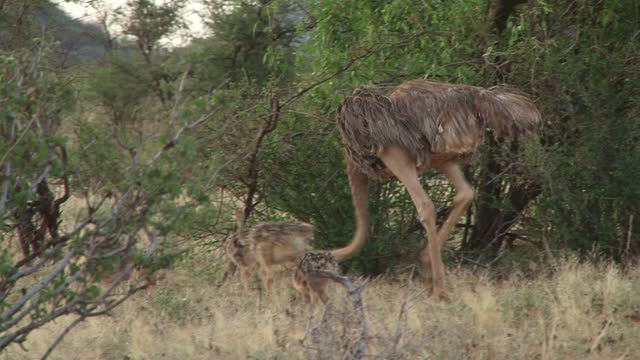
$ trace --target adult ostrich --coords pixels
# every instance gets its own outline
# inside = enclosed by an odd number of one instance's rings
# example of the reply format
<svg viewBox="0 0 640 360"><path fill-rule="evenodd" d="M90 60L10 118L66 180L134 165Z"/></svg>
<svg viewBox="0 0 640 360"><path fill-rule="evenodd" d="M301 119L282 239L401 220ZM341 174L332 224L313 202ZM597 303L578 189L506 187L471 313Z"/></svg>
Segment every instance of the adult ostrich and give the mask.
<svg viewBox="0 0 640 360"><path fill-rule="evenodd" d="M363 87L355 89L351 96L344 99L338 110L337 121L345 151L347 170L356 215L356 230L352 241L345 247L330 251L339 262L355 256L366 243L368 220L368 179L398 179L410 194L418 213L419 219L426 231L428 244L421 254L427 282L432 284L433 295L440 297L445 295L442 249L454 225L472 202L475 193L465 178L459 166L461 162L468 161L480 143L487 128L491 129L498 138L532 133L542 117L533 102L526 96L502 87L486 88L421 80L414 80L401 84L388 95L380 87ZM430 168L437 170L448 178L457 191L451 210L441 227L437 229L434 205L419 182L419 174Z"/></svg>

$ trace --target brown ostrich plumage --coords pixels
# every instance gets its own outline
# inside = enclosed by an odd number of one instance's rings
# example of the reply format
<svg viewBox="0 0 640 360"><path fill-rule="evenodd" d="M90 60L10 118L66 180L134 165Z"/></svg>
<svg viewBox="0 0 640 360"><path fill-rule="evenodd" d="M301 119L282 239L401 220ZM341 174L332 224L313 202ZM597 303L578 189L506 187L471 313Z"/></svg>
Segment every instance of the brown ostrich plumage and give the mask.
<svg viewBox="0 0 640 360"><path fill-rule="evenodd" d="M356 255L366 243L368 224L367 204L369 179L383 179L396 178L402 183L412 199L427 236L428 243L422 257L425 272L428 282L432 283L434 295L441 296L445 295L444 276L445 272L442 257L442 250L455 224L474 199L474 190L465 178L459 163L470 158L481 142L487 128L491 129L497 137L509 137L534 132L542 117L534 104L527 96L505 87L495 87L487 89L481 87L419 80L414 80L402 84L387 94L381 87L362 87L357 89L340 104L337 116L337 122L345 149L347 169L356 218L356 230L350 243L342 248L331 250L331 254L340 262ZM456 191L451 210L440 227L436 226L436 208L419 181L419 174L429 168L439 171L449 179Z"/></svg>
<svg viewBox="0 0 640 360"><path fill-rule="evenodd" d="M422 80L414 80L402 84L387 95L383 88L366 86L358 88L340 104L337 121L347 156L364 173L371 178L383 179L391 176L377 155L384 146L398 145L414 157L418 165L428 164L434 155L447 154L461 156L474 152L482 139L486 128L492 129L497 137L507 137L532 132L540 121L540 113L529 98L510 89L501 87L485 88L475 86L452 84Z"/></svg>
<svg viewBox="0 0 640 360"><path fill-rule="evenodd" d="M311 250L305 252L296 259L296 267L293 277L294 286L298 291L302 293L306 300L318 306L319 302L326 303L328 299L326 292L326 287L332 280L315 272L322 271L338 272L338 264L337 260L330 251L316 250Z"/></svg>
<svg viewBox="0 0 640 360"><path fill-rule="evenodd" d="M247 277L251 268L256 267L265 287L266 296L269 297L273 275L271 266L293 262L301 254L310 249L314 234L314 225L302 222L264 222L248 228L244 226L243 212L236 212L237 231L227 238L225 245L226 254L228 259L228 268L223 277L223 283L228 276L234 273L237 267L240 271L245 295L248 295L248 282Z"/></svg>

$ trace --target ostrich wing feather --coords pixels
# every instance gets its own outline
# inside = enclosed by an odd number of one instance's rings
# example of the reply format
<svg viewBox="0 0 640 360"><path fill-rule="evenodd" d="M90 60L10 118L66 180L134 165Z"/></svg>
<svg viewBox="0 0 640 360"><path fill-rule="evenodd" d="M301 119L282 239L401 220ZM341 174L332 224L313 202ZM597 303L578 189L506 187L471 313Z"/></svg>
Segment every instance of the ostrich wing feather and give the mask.
<svg viewBox="0 0 640 360"><path fill-rule="evenodd" d="M381 88L371 87L357 88L352 95L346 98L339 107L337 121L347 156L357 165L360 170L372 178L383 178L387 176L384 165L376 155L381 148L388 145L399 145L416 159L417 165L430 160L430 156L438 154L461 155L474 152L482 139L486 127L493 129L497 136L509 136L532 133L540 121L540 113L528 97L503 88L486 89L473 86L452 84L422 80L412 80L401 85L387 96Z"/></svg>

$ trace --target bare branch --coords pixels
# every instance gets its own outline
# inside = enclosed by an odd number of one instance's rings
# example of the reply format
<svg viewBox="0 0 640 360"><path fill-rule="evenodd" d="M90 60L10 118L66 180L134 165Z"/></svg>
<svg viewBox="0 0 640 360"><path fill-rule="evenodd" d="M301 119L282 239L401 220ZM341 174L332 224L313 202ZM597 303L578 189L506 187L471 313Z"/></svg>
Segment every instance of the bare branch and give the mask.
<svg viewBox="0 0 640 360"><path fill-rule="evenodd" d="M155 155L150 161L149 159L148 165L152 164L167 150L175 146L177 143L180 137L185 130L190 130L194 128L202 123L206 121L213 116L215 112L211 110L211 112L204 114L199 118L190 124L183 127L179 129L175 136L166 143Z"/></svg>
<svg viewBox="0 0 640 360"><path fill-rule="evenodd" d="M38 185L48 176L52 166L53 158L54 160L54 155L51 155L48 160L46 165L44 169L39 176L38 175L31 185L29 189L29 192L34 193L36 190Z"/></svg>
<svg viewBox="0 0 640 360"><path fill-rule="evenodd" d="M49 284L56 276L58 276L70 261L74 251L70 250L65 256L51 272L43 279L35 285L20 299L4 313L0 317L0 322L4 323L8 319L12 316L28 301L36 294Z"/></svg>
<svg viewBox="0 0 640 360"><path fill-rule="evenodd" d="M145 226L144 229L145 232L149 238L151 243L150 244L145 253L145 257L150 257L155 251L157 247L158 243L158 241L157 237L153 231L149 230L147 226Z"/></svg>
<svg viewBox="0 0 640 360"><path fill-rule="evenodd" d="M4 217L4 214L9 194L9 189L11 182L10 175L11 177L11 162L7 162L5 168L5 179L3 183L3 190L2 197L0 200L0 217Z"/></svg>
<svg viewBox="0 0 640 360"><path fill-rule="evenodd" d="M326 277L344 286L347 290L352 302L355 314L359 321L360 329L358 344L358 348L355 354L354 353L352 359L361 359L365 356L367 348L367 340L368 328L366 318L364 314L364 308L361 296L361 291L367 283L367 280L356 287L348 277L340 275L336 272L323 270L313 270L314 275Z"/></svg>
<svg viewBox="0 0 640 360"><path fill-rule="evenodd" d="M42 257L39 262L30 268L15 273L9 277L3 280L0 284L0 301L4 301L7 295L8 295L8 291L12 286L15 282L23 277L33 274L39 270L48 262L49 258L47 257Z"/></svg>
<svg viewBox="0 0 640 360"><path fill-rule="evenodd" d="M0 160L0 166L2 166L9 156L13 151L16 147L22 140L29 131L37 116L34 114L31 118L28 124L26 125L25 129L11 146L3 156Z"/></svg>
<svg viewBox="0 0 640 360"><path fill-rule="evenodd" d="M71 194L70 193L68 177L69 177L68 168L68 158L66 150L63 146L59 146L61 152L61 156L63 168L63 182L64 192L63 196L58 199L54 202L54 207L59 207L60 205L68 200Z"/></svg>
<svg viewBox="0 0 640 360"><path fill-rule="evenodd" d="M181 110L181 105L184 89L186 82L186 80L191 71L191 64L188 64L184 72L181 80L179 86L178 90L176 94L175 101L171 116L170 121L167 128L166 137L168 139L172 138L174 126L180 114Z"/></svg>
<svg viewBox="0 0 640 360"><path fill-rule="evenodd" d="M34 252L29 256L24 258L17 262L14 266L14 271L29 263L34 259L42 255L44 250L63 244L69 239L74 236L90 223L94 221L93 213L76 226L72 231L49 242L43 247L42 251Z"/></svg>
<svg viewBox="0 0 640 360"><path fill-rule="evenodd" d="M282 103L282 107L287 106L311 90L331 80L340 75L355 65L363 61L376 54L386 47L381 45L373 49L365 49L365 53L353 57L343 66L332 74L305 87L290 97ZM429 32L430 31L421 31L406 37L400 41L392 45L391 48L400 48L411 44L412 40Z"/></svg>
<svg viewBox="0 0 640 360"><path fill-rule="evenodd" d="M308 92L328 81L338 76L346 71L350 68L355 64L366 59L375 54L375 52L371 50L367 50L364 54L351 58L344 66L332 74L307 86L299 91L295 94L282 103L282 107L286 106L290 104Z"/></svg>
<svg viewBox="0 0 640 360"><path fill-rule="evenodd" d="M60 343L69 332L76 326L81 322L84 321L85 317L84 316L80 316L75 320L68 326L65 329L52 344L41 358L43 360L47 359L52 352Z"/></svg>
<svg viewBox="0 0 640 360"><path fill-rule="evenodd" d="M76 305L78 301L74 300L62 307L52 311L46 316L43 317L36 321L29 323L23 327L11 333L7 333L7 334L0 337L0 349L4 349L6 346L12 342L20 343L26 340L26 336L33 330L38 328L48 322L72 311L72 307Z"/></svg>
<svg viewBox="0 0 640 360"><path fill-rule="evenodd" d="M601 331L598 336L594 338L590 347L587 353L593 353L598 347L602 339L605 335L612 321L611 319L607 319L607 320Z"/></svg>
<svg viewBox="0 0 640 360"><path fill-rule="evenodd" d="M627 233L626 240L625 254L628 255L630 250L631 241L633 226L633 221L634 215L630 213L629 218Z"/></svg>

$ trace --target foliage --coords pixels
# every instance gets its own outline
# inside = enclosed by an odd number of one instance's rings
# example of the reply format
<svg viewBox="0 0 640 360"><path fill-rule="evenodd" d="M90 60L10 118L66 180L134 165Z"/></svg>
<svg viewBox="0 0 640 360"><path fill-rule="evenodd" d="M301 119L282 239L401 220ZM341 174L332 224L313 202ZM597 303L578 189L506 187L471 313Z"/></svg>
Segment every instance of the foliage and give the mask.
<svg viewBox="0 0 640 360"><path fill-rule="evenodd" d="M181 17L181 11L185 5L185 0L172 1L159 5L149 0L129 0L124 7L117 8L115 12L116 20L123 28L123 34L133 37L144 64L134 64L128 68L117 56L111 59L114 65L118 67L120 71L130 71L140 72L139 80L146 80L140 84L152 89L164 106L173 96L171 85L178 75L163 66L163 62L166 58L166 51L161 51L162 42L168 36L185 27L184 23ZM131 60L129 54L125 53L127 62Z"/></svg>
<svg viewBox="0 0 640 360"><path fill-rule="evenodd" d="M32 331L64 315L74 315L74 320L62 336L84 319L105 314L153 282L153 272L171 264L182 251L166 238L184 231L192 221L190 215L199 220L201 212L212 218L208 197L195 186L186 187L191 163L177 161L190 159L188 142L180 143L183 133L208 120L208 101L200 108L190 107L181 112L176 108L169 122L165 124L167 139L144 136L130 138L126 146L108 136L119 123L95 123L101 117L93 108L94 118L76 123L76 137L70 140L63 130L72 127L63 123L72 121L73 92L60 69L51 66L52 45L41 39L34 49L18 49L0 56L1 72L0 103L2 168L0 206L3 230L0 245L2 278L0 282L0 349L14 343L22 344ZM66 213L70 210L75 211L75 218ZM138 275L128 282L133 272ZM122 77L110 80L124 81Z"/></svg>
<svg viewBox="0 0 640 360"><path fill-rule="evenodd" d="M127 16L123 32L126 35L131 35L136 39L136 43L142 54L149 64L152 53L157 49L161 40L179 28L184 27L184 23L180 20L179 11L186 5L184 0L173 1L166 4L158 5L149 0L129 0L126 5L126 10L122 9L118 9L117 13L122 17ZM128 16L124 14L128 11Z"/></svg>
<svg viewBox="0 0 640 360"><path fill-rule="evenodd" d="M580 264L573 260L563 260L552 277L545 272L527 278L515 273L500 282L493 281L488 271L452 270L450 275L451 301L441 302L425 295L423 281L391 277L372 279L363 288L362 295L368 328L366 357L389 359L439 358L476 359L582 358L590 360L619 358L623 354L630 359L640 357L639 332L640 273L635 266L627 273L610 264ZM308 323L307 306L290 284L290 275L283 272L276 277L273 301L268 312L258 296L243 297L240 282L219 288L211 285L211 278L189 274L180 267L171 273L155 294L140 294L115 311L115 316L96 319L79 325L75 332L66 338L54 355L59 358L72 358L78 354L92 358L122 357L183 359L244 358L340 358L349 347L341 347L358 335L351 321L353 314L347 291L341 287L332 288L331 304L324 314L318 314ZM27 341L28 353L16 347L4 353L6 359L29 359L45 350L67 323L61 319ZM210 261L208 254L195 260L203 265Z"/></svg>
<svg viewBox="0 0 640 360"><path fill-rule="evenodd" d="M630 2L619 1L603 4L562 6L562 3L550 3L545 7L533 8L523 15L520 37L524 40L514 45L510 60L514 65L513 73L528 79L531 87L539 96L546 113L546 125L542 140L545 152L530 159L544 189L535 208L536 225L542 230L542 235L558 248L566 248L584 253L593 252L620 260L626 257L638 254L638 220L640 187L637 182L640 159L638 149L640 104L637 95L640 89L639 65L640 51L637 40L639 6ZM544 29L524 21L528 18L537 19ZM536 54L534 59L531 53L532 46ZM535 61L522 62L526 57Z"/></svg>
<svg viewBox="0 0 640 360"><path fill-rule="evenodd" d="M516 240L524 239L543 249L545 241L558 250L565 247L591 254L594 243L601 254L618 256L634 252L638 229L635 188L628 170L637 168L634 116L639 110L633 95L639 88L634 78L638 46L631 40L637 30L634 11L615 17L625 1L611 3L601 12L593 11L593 6L550 2L512 7L503 28L496 4L487 1L403 2L359 2L326 1L301 3L297 39L289 44L297 63L286 71L295 73L279 91L287 95L316 83L301 101L285 108L280 124L258 152L259 172L257 187L262 214L280 219L277 209L318 226L317 247L335 247L348 240L353 228L352 213L337 134L331 123L337 103L356 86L369 83L392 85L415 77L488 86L504 82L520 87L536 98L546 120L538 143L530 141L503 143L489 138L473 167L466 170L479 194L462 228L454 233L453 255L463 259L470 250L490 260ZM412 262L423 241L410 201L398 184L373 184L369 199L372 222L370 244L363 252L358 268L367 272L382 272L402 258ZM240 58L226 55L219 58L234 60L208 68L195 67L217 79L235 78L229 71L243 69L245 79L215 93L226 98L232 126L226 129L229 137L209 143L208 155L222 148L226 159L241 158L248 160L253 141L260 130L260 118L271 109L264 99L273 95L275 82L263 83L268 63L262 68L234 61ZM268 49L285 46L231 30L249 28L244 21L261 24L260 18L236 17L243 11L260 14L260 5L240 4L226 12L214 7L216 30L209 48L196 45L197 51L243 51L239 39L252 39ZM241 161L227 171L222 183L240 199L247 184L247 164ZM442 216L453 194L431 173L423 179ZM588 188L598 188L592 193L593 205L583 206ZM611 124L603 127L612 133L604 137L592 124ZM584 178L584 185L576 187L576 178ZM584 81L596 81L585 89ZM595 45L602 53L589 50ZM566 136L575 133L575 141ZM611 139L620 139L613 147ZM203 57L193 58L203 64ZM593 163L599 159L608 164Z"/></svg>
<svg viewBox="0 0 640 360"><path fill-rule="evenodd" d="M303 78L311 71L322 76L348 68L342 75L322 84L305 99L305 111L331 115L337 104L354 86L367 83L396 84L408 79L423 78L488 86L502 82L516 85L536 97L546 122L539 143L503 144L490 141L480 151L481 156L469 173L478 190L478 199L472 210L470 239L463 234L460 250L491 247L498 250L504 238L521 237L535 242L550 241L554 247L576 249L588 254L595 247L600 254L617 256L637 252L637 188L633 171L638 168L637 135L638 94L637 69L638 6L624 0L606 4L549 2L515 7L503 32L496 31L497 11L490 2L478 1L423 2L419 1L348 3L337 1L323 1L309 5L316 23L301 46L297 60ZM449 192L429 192L436 202L444 205ZM389 245L387 252L395 249L389 239L374 239Z"/></svg>
<svg viewBox="0 0 640 360"><path fill-rule="evenodd" d="M11 0L2 2L0 8L0 50L8 50L24 46L27 43L31 42L33 36L38 33L38 20L29 15L44 8L49 3L45 0L36 0L27 2Z"/></svg>
<svg viewBox="0 0 640 360"><path fill-rule="evenodd" d="M111 43L98 63L65 69L63 44L55 31L42 30L40 16L50 1L0 1L0 168L0 211L3 220L0 254L0 296L1 348L12 342L22 343L31 330L66 313L80 319L105 313L145 286L154 270L172 264L179 254L214 253L233 226L232 208L243 207L250 221L299 219L316 225L316 248L339 248L353 235L354 223L351 196L344 171L343 152L333 121L338 103L357 86L368 84L391 86L416 78L489 86L506 83L531 94L543 113L544 123L537 139L508 141L487 136L473 165L464 169L479 196L449 241L449 261L485 264L500 273L518 272L515 262L531 265L567 252L610 257L618 261L632 260L640 253L639 120L640 68L638 40L640 5L628 0L579 2L502 0L442 1L288 1L206 1L205 19L211 33L182 48L163 50L163 40L186 26L181 16L187 0L159 4L149 0L131 0L115 14L105 13L103 19L116 18L125 32L104 34ZM412 267L426 241L411 200L398 182L371 182L369 245L345 267L362 274L376 274ZM441 176L428 172L422 180L442 219L454 194ZM157 302L172 318L186 321L178 294L166 291ZM514 307L526 311L547 300L516 293ZM465 302L481 324L481 306L497 306L489 296L481 305ZM136 280L124 281L133 271L142 275ZM106 290L98 285L110 278Z"/></svg>
<svg viewBox="0 0 640 360"><path fill-rule="evenodd" d="M200 40L191 55L198 64L197 68L202 73L203 87L214 86L226 81L243 83L252 86L263 86L274 78L284 77L289 70L286 66L293 61L292 52L292 41L295 34L295 22L296 12L291 1L260 1L216 0L214 1L205 1L206 9L204 20L212 35L207 38Z"/></svg>
<svg viewBox="0 0 640 360"><path fill-rule="evenodd" d="M149 94L149 85L151 80L140 64L125 62L125 59L120 59L114 56L107 65L96 69L90 81L90 89L96 98L96 102L105 108L113 125L120 126L124 122L134 120L140 106Z"/></svg>

